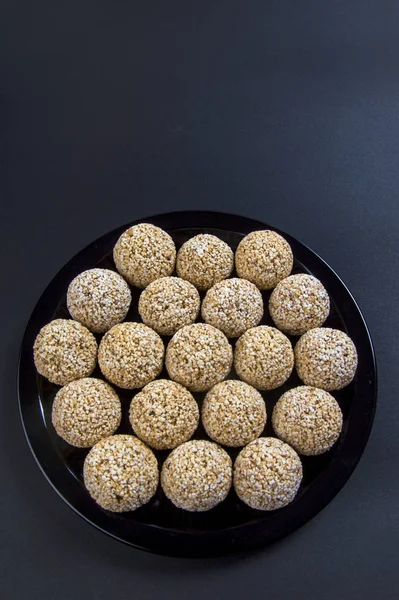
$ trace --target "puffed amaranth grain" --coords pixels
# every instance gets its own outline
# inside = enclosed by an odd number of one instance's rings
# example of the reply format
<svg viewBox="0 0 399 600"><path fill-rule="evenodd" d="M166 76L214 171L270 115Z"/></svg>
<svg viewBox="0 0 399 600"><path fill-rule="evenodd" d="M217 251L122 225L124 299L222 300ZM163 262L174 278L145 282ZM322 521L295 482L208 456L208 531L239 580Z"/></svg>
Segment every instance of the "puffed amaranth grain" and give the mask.
<svg viewBox="0 0 399 600"><path fill-rule="evenodd" d="M206 290L210 288L218 282L230 276L234 266L234 255L229 245L214 235L206 234L198 234L184 243L178 252L176 263L176 268L178 276L188 281L200 290Z"/></svg>
<svg viewBox="0 0 399 600"><path fill-rule="evenodd" d="M266 423L266 406L261 394L256 389L242 381L232 380L227 380L216 385L207 393L203 402L201 414L204 427L209 437L220 444L232 447L244 446L261 435Z"/></svg>
<svg viewBox="0 0 399 600"><path fill-rule="evenodd" d="M248 329L257 325L263 317L263 301L261 293L256 286L247 280L236 278L231 278L218 283L208 290L202 304L201 314L205 322L221 330L229 338L239 337Z"/></svg>
<svg viewBox="0 0 399 600"><path fill-rule="evenodd" d="M129 417L133 430L139 438L153 448L160 450L171 449L190 439L197 428L199 420L199 411L197 403L191 393L181 385L170 380L160 379L152 382L145 386L143 390L134 396L130 406Z"/></svg>
<svg viewBox="0 0 399 600"><path fill-rule="evenodd" d="M162 277L171 275L175 267L176 255L176 249L173 240L169 234L160 228L148 223L142 223L131 227L120 236L114 248L113 255L116 267L120 274L133 286L143 288L156 279Z"/></svg>
<svg viewBox="0 0 399 600"><path fill-rule="evenodd" d="M73 279L67 290L67 306L72 318L80 322L90 330L97 333L103 333L124 320L128 312L131 301L131 291L125 280L117 273L108 269L94 268L83 272Z"/></svg>
<svg viewBox="0 0 399 600"><path fill-rule="evenodd" d="M235 264L238 276L248 280L255 284L260 290L270 289L276 286L279 281L291 274L293 266L293 256L291 248L287 241L280 235L273 231L269 230L253 231L242 239L237 248L235 255Z"/></svg>
<svg viewBox="0 0 399 600"><path fill-rule="evenodd" d="M157 460L151 450L136 437L128 435L115 435L99 441L90 451L85 459L83 473L85 486L93 499L104 509L114 512L122 512L133 511L149 502L157 490L159 475Z"/></svg>
<svg viewBox="0 0 399 600"><path fill-rule="evenodd" d="M342 389L353 380L356 372L358 360L356 348L350 337L345 333L339 330L330 328L314 328L302 335L295 347L295 359L296 369L299 377L306 385L320 388L329 391Z"/></svg>
<svg viewBox="0 0 399 600"><path fill-rule="evenodd" d="M177 330L186 325L194 323L198 315L200 307L200 297L198 291L192 284L177 277L164 277L156 280L148 285L139 297L138 311L144 323L152 328L161 335L173 335Z"/></svg>
<svg viewBox="0 0 399 600"><path fill-rule="evenodd" d="M223 333L210 325L202 323L196 323L182 328L173 336L167 347L165 365L171 379L183 385L192 391L205 391L210 389L213 385L226 378L231 369L233 357L232 347Z"/></svg>
<svg viewBox="0 0 399 600"><path fill-rule="evenodd" d="M126 389L140 388L148 384L159 375L163 367L164 347L163 341L157 333L145 325L138 323L126 322L115 326L108 331L101 340L98 354L99 366L104 376L113 384Z"/></svg>
<svg viewBox="0 0 399 600"><path fill-rule="evenodd" d="M192 440L181 445L174 449L165 461L161 473L161 485L166 495L173 504L179 508L193 512L200 512L210 510L223 501L229 493L232 483L232 462L227 452L214 443L204 440Z"/></svg>
<svg viewBox="0 0 399 600"><path fill-rule="evenodd" d="M296 452L287 444L275 438L269 437L261 437L249 444L238 454L234 467L234 487L238 497L245 503L256 510L271 511L285 507L293 501L301 484L303 472L301 460Z"/></svg>
<svg viewBox="0 0 399 600"><path fill-rule="evenodd" d="M320 327L328 317L330 309L330 302L328 293L321 282L313 276L306 274L296 274L288 277L279 282L270 297L269 304L269 311L276 327L285 333L292 335L301 335L312 328Z"/></svg>
<svg viewBox="0 0 399 600"><path fill-rule="evenodd" d="M68 384L59 390L54 399L52 410L52 423L58 435L73 446L83 448L92 446L102 439L115 433L121 422L121 404L118 396L109 384L99 379L93 378L84 378Z"/></svg>
<svg viewBox="0 0 399 600"><path fill-rule="evenodd" d="M309 456L322 454L330 449L339 438L342 428L343 419L341 410L338 403L330 393L317 388L306 386L299 386L284 393L275 405L272 415L272 425L277 436L292 447L300 454Z"/></svg>
<svg viewBox="0 0 399 600"><path fill-rule="evenodd" d="M294 353L289 339L276 328L267 326L259 326L248 330L237 340L234 356L234 364L238 377L259 390L269 390L281 386L290 376L294 366Z"/></svg>
<svg viewBox="0 0 399 600"><path fill-rule="evenodd" d="M65 385L77 379L90 376L96 366L97 354L97 343L95 338L89 330L78 322L67 319L56 319L44 326L36 337L33 348L35 365L38 372L52 383L59 385Z"/></svg>

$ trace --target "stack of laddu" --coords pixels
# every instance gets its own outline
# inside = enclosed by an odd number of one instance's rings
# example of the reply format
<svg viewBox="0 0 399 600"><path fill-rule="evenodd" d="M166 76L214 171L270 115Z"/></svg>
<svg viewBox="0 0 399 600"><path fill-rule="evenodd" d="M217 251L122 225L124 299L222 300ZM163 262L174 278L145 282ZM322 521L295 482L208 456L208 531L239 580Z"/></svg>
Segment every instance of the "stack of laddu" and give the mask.
<svg viewBox="0 0 399 600"><path fill-rule="evenodd" d="M357 350L346 333L323 326L330 312L329 295L321 282L309 274L291 275L294 257L287 241L273 230L254 231L242 239L235 252L222 240L211 234L198 234L184 243L177 253L172 236L154 225L143 223L127 229L117 241L113 253L116 270L93 268L78 275L68 287L67 304L71 319L55 319L39 331L34 346L34 361L39 374L61 387L55 396L51 419L56 432L70 445L89 449L82 472L87 491L102 508L116 512L133 511L152 500L160 482L164 494L179 510L206 511L223 502L233 487L240 500L255 509L267 511L280 509L294 500L302 481L301 455L312 456L328 451L337 441L342 429L342 411L332 393L353 381L357 367ZM267 419L268 392L285 384L295 368L304 385L283 392L270 417L276 437L262 437ZM132 391L129 418L131 434L118 434L123 411L116 387ZM143 288L137 306L142 323L126 321L132 300L132 287ZM201 418L205 430L204 439L193 439ZM169 451L159 474L157 451ZM260 324L267 309L275 327ZM265 308L262 291L273 290ZM229 453L233 447L240 449L234 463ZM98 363L103 379L91 376ZM195 394L205 394L200 408ZM168 377L159 378L165 365ZM299 336L294 346L288 336Z"/></svg>

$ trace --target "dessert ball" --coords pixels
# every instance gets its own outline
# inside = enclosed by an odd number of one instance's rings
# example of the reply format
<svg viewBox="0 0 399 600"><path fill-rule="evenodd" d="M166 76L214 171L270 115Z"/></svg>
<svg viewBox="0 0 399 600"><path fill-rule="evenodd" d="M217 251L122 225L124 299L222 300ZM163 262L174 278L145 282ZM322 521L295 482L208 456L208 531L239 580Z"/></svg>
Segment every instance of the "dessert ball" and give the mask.
<svg viewBox="0 0 399 600"><path fill-rule="evenodd" d="M210 325L198 323L183 327L173 336L167 347L165 365L171 379L183 385L193 391L203 391L207 390L220 381L226 378L230 371L232 364L233 354L231 346L223 333Z"/></svg>
<svg viewBox="0 0 399 600"><path fill-rule="evenodd" d="M273 231L267 230L263 231L255 231L247 235L240 243L237 248L235 256L235 263L237 272L240 277L248 280L255 284L260 290L270 289L276 286L279 281L291 274L293 266L293 255L289 244L282 236Z"/></svg>
<svg viewBox="0 0 399 600"><path fill-rule="evenodd" d="M202 317L205 322L221 330L228 338L238 337L243 334L246 330L257 325L263 317L263 300L260 292L255 285L246 280L237 278L231 278L220 282L216 284L207 292L202 304Z"/></svg>
<svg viewBox="0 0 399 600"><path fill-rule="evenodd" d="M256 389L241 381L229 380L216 385L207 393L202 406L202 421L208 436L218 443L226 446L235 447L243 446L255 439L262 433L266 422L266 410L265 403L261 395Z"/></svg>
<svg viewBox="0 0 399 600"><path fill-rule="evenodd" d="M161 379L148 384L143 390L134 396L130 406L129 418L134 431L139 438L153 448L160 450L171 449L190 439L197 428L199 420L199 411L197 403L189 391L178 383L169 380Z"/></svg>
<svg viewBox="0 0 399 600"><path fill-rule="evenodd" d="M328 316L330 309L330 302L328 293L320 281L311 275L305 274L296 274L288 277L279 282L270 297L269 304L269 312L277 328L290 335L300 335L313 328L319 327L324 323Z"/></svg>
<svg viewBox="0 0 399 600"><path fill-rule="evenodd" d="M292 502L296 495L302 479L302 465L299 456L289 445L275 438L265 437L256 440L247 445L239 454L234 464L234 488L239 498L246 504L255 509L269 511L281 508Z"/></svg>
<svg viewBox="0 0 399 600"><path fill-rule="evenodd" d="M117 269L130 284L140 288L144 288L155 279L166 276L171 275L175 267L176 253L175 245L170 235L160 228L150 224L143 223L131 227L121 235L114 248L113 256Z"/></svg>
<svg viewBox="0 0 399 600"><path fill-rule="evenodd" d="M78 321L92 331L102 333L124 320L130 307L131 299L131 292L129 286L120 275L111 270L95 268L85 271L73 279L68 289L67 296L67 306L72 318Z"/></svg>
<svg viewBox="0 0 399 600"><path fill-rule="evenodd" d="M356 373L358 359L355 345L348 335L339 330L328 328L315 328L307 332L300 338L295 347L295 362L298 375L306 385L320 388L329 391L342 389L352 381Z"/></svg>
<svg viewBox="0 0 399 600"><path fill-rule="evenodd" d="M156 458L150 449L134 436L126 435L115 435L99 441L90 451L85 459L83 472L85 485L92 498L104 509L115 512L121 512L132 511L149 502L156 492L159 478L158 465Z"/></svg>
<svg viewBox="0 0 399 600"><path fill-rule="evenodd" d="M37 371L52 383L59 385L65 385L77 379L90 376L96 366L97 352L97 342L92 333L85 327L76 321L64 319L56 319L44 326L40 331L34 343L34 360Z"/></svg>
<svg viewBox="0 0 399 600"><path fill-rule="evenodd" d="M159 375L163 367L164 347L162 340L158 334L144 324L126 322L115 326L108 331L101 340L98 356L100 369L105 377L113 384L126 389L131 389L143 387Z"/></svg>
<svg viewBox="0 0 399 600"><path fill-rule="evenodd" d="M341 409L333 396L325 391L314 387L300 386L284 393L276 404L272 416L272 425L277 436L292 447L300 454L309 456L322 454L331 448L340 436L343 421Z"/></svg>
<svg viewBox="0 0 399 600"><path fill-rule="evenodd" d="M72 446L84 448L93 446L100 440L113 434L119 426L121 421L121 405L118 395L106 382L95 378L84 378L68 384L59 390L55 397L52 409L52 422L57 434Z"/></svg>
<svg viewBox="0 0 399 600"><path fill-rule="evenodd" d="M177 273L180 277L188 281L200 290L206 290L212 287L216 283L229 277L233 269L234 263L234 256L230 247L223 241L215 236L208 234L199 234L190 239L182 245L177 255L176 267Z"/></svg>
<svg viewBox="0 0 399 600"><path fill-rule="evenodd" d="M294 366L294 353L289 339L277 329L267 326L260 326L247 330L238 340L235 348L234 363L237 374L242 380L260 390L269 390L281 386L290 376Z"/></svg>
<svg viewBox="0 0 399 600"><path fill-rule="evenodd" d="M140 295L138 307L139 313L145 324L149 326L162 335L173 335L177 330L186 325L193 324L198 315L200 306L200 297L198 291L192 284L177 277L163 277L149 284L145 290Z"/></svg>
<svg viewBox="0 0 399 600"><path fill-rule="evenodd" d="M210 510L225 499L231 487L232 481L232 462L227 452L214 443L203 440L194 440L184 443L173 450L164 463L161 474L161 485L166 495L176 507L189 511L205 511Z"/></svg>

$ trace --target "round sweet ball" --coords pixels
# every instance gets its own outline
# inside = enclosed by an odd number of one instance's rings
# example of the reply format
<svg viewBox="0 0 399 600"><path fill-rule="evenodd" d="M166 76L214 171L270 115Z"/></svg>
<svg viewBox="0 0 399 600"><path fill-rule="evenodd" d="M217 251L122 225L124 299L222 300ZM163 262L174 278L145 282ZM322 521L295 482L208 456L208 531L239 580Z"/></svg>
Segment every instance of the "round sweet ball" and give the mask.
<svg viewBox="0 0 399 600"><path fill-rule="evenodd" d="M76 321L65 319L56 319L44 326L38 334L34 343L34 362L38 373L53 383L59 385L64 385L81 378L90 376L96 366L97 352L97 342L92 333L85 327Z"/></svg>
<svg viewBox="0 0 399 600"><path fill-rule="evenodd" d="M216 283L230 276L234 266L234 254L230 247L223 241L214 235L206 234L199 234L190 239L182 245L177 255L176 267L177 273L180 277L188 281L200 290L206 290L212 287Z"/></svg>
<svg viewBox="0 0 399 600"><path fill-rule="evenodd" d="M131 299L131 292L127 283L119 274L107 269L96 268L85 271L73 279L67 290L67 307L73 319L77 320L93 332L102 333L124 320L130 307Z"/></svg>
<svg viewBox="0 0 399 600"><path fill-rule="evenodd" d="M269 312L277 328L290 335L301 335L310 329L320 327L328 317L330 309L330 302L328 293L320 281L316 278L307 274L298 274L289 276L277 284L270 297L269 304Z"/></svg>
<svg viewBox="0 0 399 600"><path fill-rule="evenodd" d="M52 409L52 423L58 435L73 446L83 448L92 446L100 440L113 434L119 426L121 421L121 405L118 395L106 382L95 378L84 378L68 384L59 390L55 397Z"/></svg>
<svg viewBox="0 0 399 600"><path fill-rule="evenodd" d="M229 380L220 383L215 386L207 393L202 406L202 421L207 434L217 443L232 447L244 446L260 436L266 423L266 410L265 403L261 395L256 389L241 381Z"/></svg>
<svg viewBox="0 0 399 600"><path fill-rule="evenodd" d="M293 266L293 256L291 248L287 241L280 235L273 231L267 230L262 231L255 231L247 235L238 245L235 256L235 263L237 272L240 277L248 280L255 284L260 290L270 289L276 286L279 281L291 274Z"/></svg>
<svg viewBox="0 0 399 600"><path fill-rule="evenodd" d="M272 416L272 423L274 431L279 438L290 445L300 454L309 456L322 454L330 449L340 436L343 421L341 409L333 396L327 392L317 388L305 386L299 386L284 393L275 405Z"/></svg>
<svg viewBox="0 0 399 600"><path fill-rule="evenodd" d="M303 473L301 460L296 452L287 444L275 438L269 437L263 437L256 440L247 445L238 455L234 467L234 488L239 498L252 508L265 511L270 511L282 508L293 501L297 493L302 480Z"/></svg>
<svg viewBox="0 0 399 600"><path fill-rule="evenodd" d="M213 508L225 499L231 489L232 481L232 462L227 452L214 443L203 440L195 440L184 443L173 450L164 463L161 473L161 485L166 495L173 504L179 508L193 512L207 511Z"/></svg>
<svg viewBox="0 0 399 600"><path fill-rule="evenodd" d="M275 328L267 326L259 326L248 330L239 338L236 344L234 358L234 364L238 377L259 390L270 390L281 386L290 376L294 366L294 353L290 341L285 335Z"/></svg>
<svg viewBox="0 0 399 600"><path fill-rule="evenodd" d="M115 435L99 441L90 451L86 457L83 471L84 483L91 496L103 509L120 513L134 510L148 503L154 495L157 489L159 478L158 463L152 451L136 437L129 435Z"/></svg>
<svg viewBox="0 0 399 600"><path fill-rule="evenodd" d="M315 328L305 333L298 341L295 347L295 359L296 369L299 377L306 385L320 388L329 391L342 389L353 380L356 372L358 360L356 348L350 337L345 333L339 330L328 328Z"/></svg>
<svg viewBox="0 0 399 600"><path fill-rule="evenodd" d="M100 368L103 374L111 383L125 389L141 388L157 377L163 368L164 345L159 335L150 328L145 325L137 323L126 322L115 326L105 334L100 343L98 357Z"/></svg>
<svg viewBox="0 0 399 600"><path fill-rule="evenodd" d="M173 336L167 347L165 365L171 379L196 392L208 390L216 384L226 378L231 369L233 357L232 347L223 333L210 325L202 323L196 323L182 328Z"/></svg>
<svg viewBox="0 0 399 600"><path fill-rule="evenodd" d="M176 249L173 240L169 234L160 228L150 224L144 223L131 227L120 236L113 250L114 261L118 271L131 285L142 288L158 278L170 275L174 271L176 256Z"/></svg>
<svg viewBox="0 0 399 600"><path fill-rule="evenodd" d="M200 307L200 297L198 291L192 284L177 277L164 277L151 282L141 294L139 299L138 310L143 322L162 335L173 335L177 330L186 325L193 324L198 315Z"/></svg>
<svg viewBox="0 0 399 600"><path fill-rule="evenodd" d="M246 330L257 325L263 317L263 301L261 293L256 286L247 280L236 278L232 278L220 282L216 284L207 292L202 304L202 317L205 322L221 330L228 338L238 337L243 334Z"/></svg>
<svg viewBox="0 0 399 600"><path fill-rule="evenodd" d="M171 449L189 440L197 428L199 420L199 411L197 403L189 391L178 383L169 380L161 379L150 383L140 392L134 396L130 406L129 418L134 431L139 438L153 448L160 450Z"/></svg>

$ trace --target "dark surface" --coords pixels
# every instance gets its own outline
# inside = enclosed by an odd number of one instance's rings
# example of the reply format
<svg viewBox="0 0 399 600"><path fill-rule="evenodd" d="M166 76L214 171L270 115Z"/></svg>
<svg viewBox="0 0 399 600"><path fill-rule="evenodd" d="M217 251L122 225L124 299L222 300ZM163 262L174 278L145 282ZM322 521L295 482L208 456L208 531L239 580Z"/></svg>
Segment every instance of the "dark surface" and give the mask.
<svg viewBox="0 0 399 600"><path fill-rule="evenodd" d="M18 376L19 403L26 437L39 466L54 488L70 507L96 527L115 538L139 548L170 556L205 558L257 549L291 533L319 513L335 496L345 484L360 459L368 440L376 408L376 366L370 336L362 316L351 295L329 266L309 249L284 232L294 254L293 273L308 272L322 281L330 296L330 313L324 325L345 331L353 341L358 351L358 366L355 378L351 384L333 394L340 406L343 414L342 434L331 450L318 457L302 457L303 477L299 491L293 502L282 510L270 512L256 511L242 503L232 489L225 501L206 513L189 513L173 507L160 488L149 503L136 511L116 515L103 510L90 499L83 485L82 466L88 450L72 447L57 436L51 421L51 413L54 397L60 388L38 375L34 364L32 350L35 338L42 327L55 318L70 318L66 304L66 291L71 280L82 271L95 267L115 269L111 251L120 236L132 222L108 233L92 243L70 260L57 274L43 293L30 318L22 343ZM269 229L269 225L240 216L204 211L186 211L153 216L147 220L172 235L178 251L182 244L198 233L216 234L235 251L245 234L261 229ZM302 384L295 371L279 389L263 392L269 418L262 436L274 436L270 417L276 401L286 391ZM134 392L117 388L124 413L121 424L116 433L132 434L128 417L128 407ZM137 307L140 290L133 288L131 306L126 321L140 320ZM267 309L270 291L263 291L263 301L266 309L260 325L274 325ZM208 439L201 424L193 438ZM169 453L155 452L160 466ZM233 461L239 450L226 448ZM195 400L200 404L205 394L194 393ZM97 369L92 375L102 378L101 370ZM160 376L169 378L165 368ZM290 336L293 345L299 337ZM171 337L164 337L165 346ZM228 377L236 377L233 370Z"/></svg>
<svg viewBox="0 0 399 600"><path fill-rule="evenodd" d="M398 599L399 488L398 315L399 229L399 6L396 0L274 1L158 1L136 2L3 0L0 4L0 155L2 278L1 397L0 402L1 522L0 578L3 598L86 599L118 597L148 599L243 598L250 592L271 598ZM18 350L26 322L41 292L60 267L88 242L127 221L169 210L201 208L228 211L264 220L299 238L323 256L340 274L357 299L371 329L379 363L379 407L370 442L354 476L327 509L301 530L266 550L234 559L189 561L156 557L127 548L95 531L65 507L39 472L24 439L18 416L15 385Z"/></svg>

